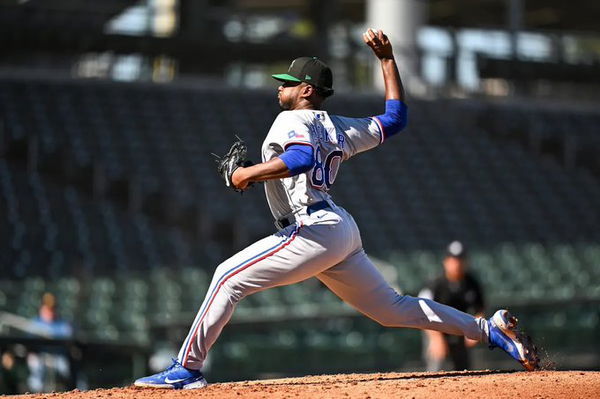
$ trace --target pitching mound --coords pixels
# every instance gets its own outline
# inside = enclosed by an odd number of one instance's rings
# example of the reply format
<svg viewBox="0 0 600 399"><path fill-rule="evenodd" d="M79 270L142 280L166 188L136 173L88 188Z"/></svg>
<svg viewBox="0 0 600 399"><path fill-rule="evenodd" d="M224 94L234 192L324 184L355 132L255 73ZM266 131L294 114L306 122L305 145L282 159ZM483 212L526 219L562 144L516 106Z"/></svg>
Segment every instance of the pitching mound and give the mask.
<svg viewBox="0 0 600 399"><path fill-rule="evenodd" d="M433 399L498 398L538 398L600 398L600 372L557 371L523 372L475 371L471 372L353 374L313 376L280 379L213 384L203 390L179 391L155 389L142 389L132 387L96 390L84 392L78 391L48 394L24 395L18 398L45 399L108 399L209 398L311 398L429 398Z"/></svg>

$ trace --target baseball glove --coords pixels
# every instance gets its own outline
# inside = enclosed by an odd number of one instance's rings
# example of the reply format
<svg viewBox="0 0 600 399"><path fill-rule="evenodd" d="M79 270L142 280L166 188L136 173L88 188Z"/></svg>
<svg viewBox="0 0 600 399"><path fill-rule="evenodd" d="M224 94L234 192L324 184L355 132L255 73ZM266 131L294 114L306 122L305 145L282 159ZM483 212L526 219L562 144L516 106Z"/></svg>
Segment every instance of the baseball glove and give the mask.
<svg viewBox="0 0 600 399"><path fill-rule="evenodd" d="M226 155L220 157L214 154L216 156L217 170L225 182L225 185L237 192L243 192L232 184L232 174L240 167L246 167L251 166L255 163L245 158L247 157L247 147L243 140L236 136L237 140L233 144Z"/></svg>

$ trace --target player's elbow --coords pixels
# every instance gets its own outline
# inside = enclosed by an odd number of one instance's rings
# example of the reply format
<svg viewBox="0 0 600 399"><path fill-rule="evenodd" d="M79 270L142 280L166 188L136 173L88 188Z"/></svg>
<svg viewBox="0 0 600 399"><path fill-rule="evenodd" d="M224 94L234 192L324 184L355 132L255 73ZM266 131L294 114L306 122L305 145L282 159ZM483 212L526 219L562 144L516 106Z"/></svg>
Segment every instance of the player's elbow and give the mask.
<svg viewBox="0 0 600 399"><path fill-rule="evenodd" d="M391 135L396 134L400 132L405 129L408 123L407 117L406 113L402 114L398 114L394 115L395 122L390 130L393 132Z"/></svg>
<svg viewBox="0 0 600 399"><path fill-rule="evenodd" d="M386 100L386 113L377 117L382 125L385 137L388 138L400 132L405 129L408 123L408 109L405 103L399 100Z"/></svg>
<svg viewBox="0 0 600 399"><path fill-rule="evenodd" d="M399 114L395 117L398 119L398 124L397 128L399 132L403 130L407 127L408 123L408 114L407 109L405 106L402 111L398 113Z"/></svg>

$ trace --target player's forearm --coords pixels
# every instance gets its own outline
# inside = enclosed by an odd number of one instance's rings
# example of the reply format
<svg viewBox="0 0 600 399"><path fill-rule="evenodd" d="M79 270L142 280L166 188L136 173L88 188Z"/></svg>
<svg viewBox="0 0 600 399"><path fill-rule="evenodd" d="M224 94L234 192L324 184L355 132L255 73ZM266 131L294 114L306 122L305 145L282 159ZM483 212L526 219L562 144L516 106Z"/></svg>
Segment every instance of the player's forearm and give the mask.
<svg viewBox="0 0 600 399"><path fill-rule="evenodd" d="M404 102L405 98L404 91L400 76L394 57L393 49L389 38L380 30L368 29L363 35L363 39L368 46L372 49L375 56L380 60L384 79L386 100L399 100Z"/></svg>
<svg viewBox="0 0 600 399"><path fill-rule="evenodd" d="M284 162L280 158L275 158L267 162L258 164L244 168L240 167L233 173L232 180L233 184L237 187L244 187L253 182L257 182L279 178L290 177L290 171Z"/></svg>
<svg viewBox="0 0 600 399"><path fill-rule="evenodd" d="M394 57L384 58L380 59L383 76L385 87L385 100L396 100L405 101L404 89L402 83L398 69Z"/></svg>
<svg viewBox="0 0 600 399"><path fill-rule="evenodd" d="M384 139L387 139L403 130L407 125L408 120L407 107L404 101L404 91L397 67L390 49L390 54L380 57L385 85L386 107L385 114L375 116L381 127Z"/></svg>

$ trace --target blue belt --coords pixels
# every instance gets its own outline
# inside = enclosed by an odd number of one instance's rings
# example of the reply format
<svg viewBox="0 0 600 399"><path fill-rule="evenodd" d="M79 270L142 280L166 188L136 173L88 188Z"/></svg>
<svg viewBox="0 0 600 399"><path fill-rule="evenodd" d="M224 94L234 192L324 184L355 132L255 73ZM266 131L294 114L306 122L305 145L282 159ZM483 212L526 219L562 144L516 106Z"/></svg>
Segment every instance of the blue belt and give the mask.
<svg viewBox="0 0 600 399"><path fill-rule="evenodd" d="M306 207L306 213L309 215L317 211L325 209L331 209L329 202L324 200L312 204ZM275 222L276 226L282 229L291 225L294 221L295 223L295 219L292 215L292 217L287 217L279 219Z"/></svg>

